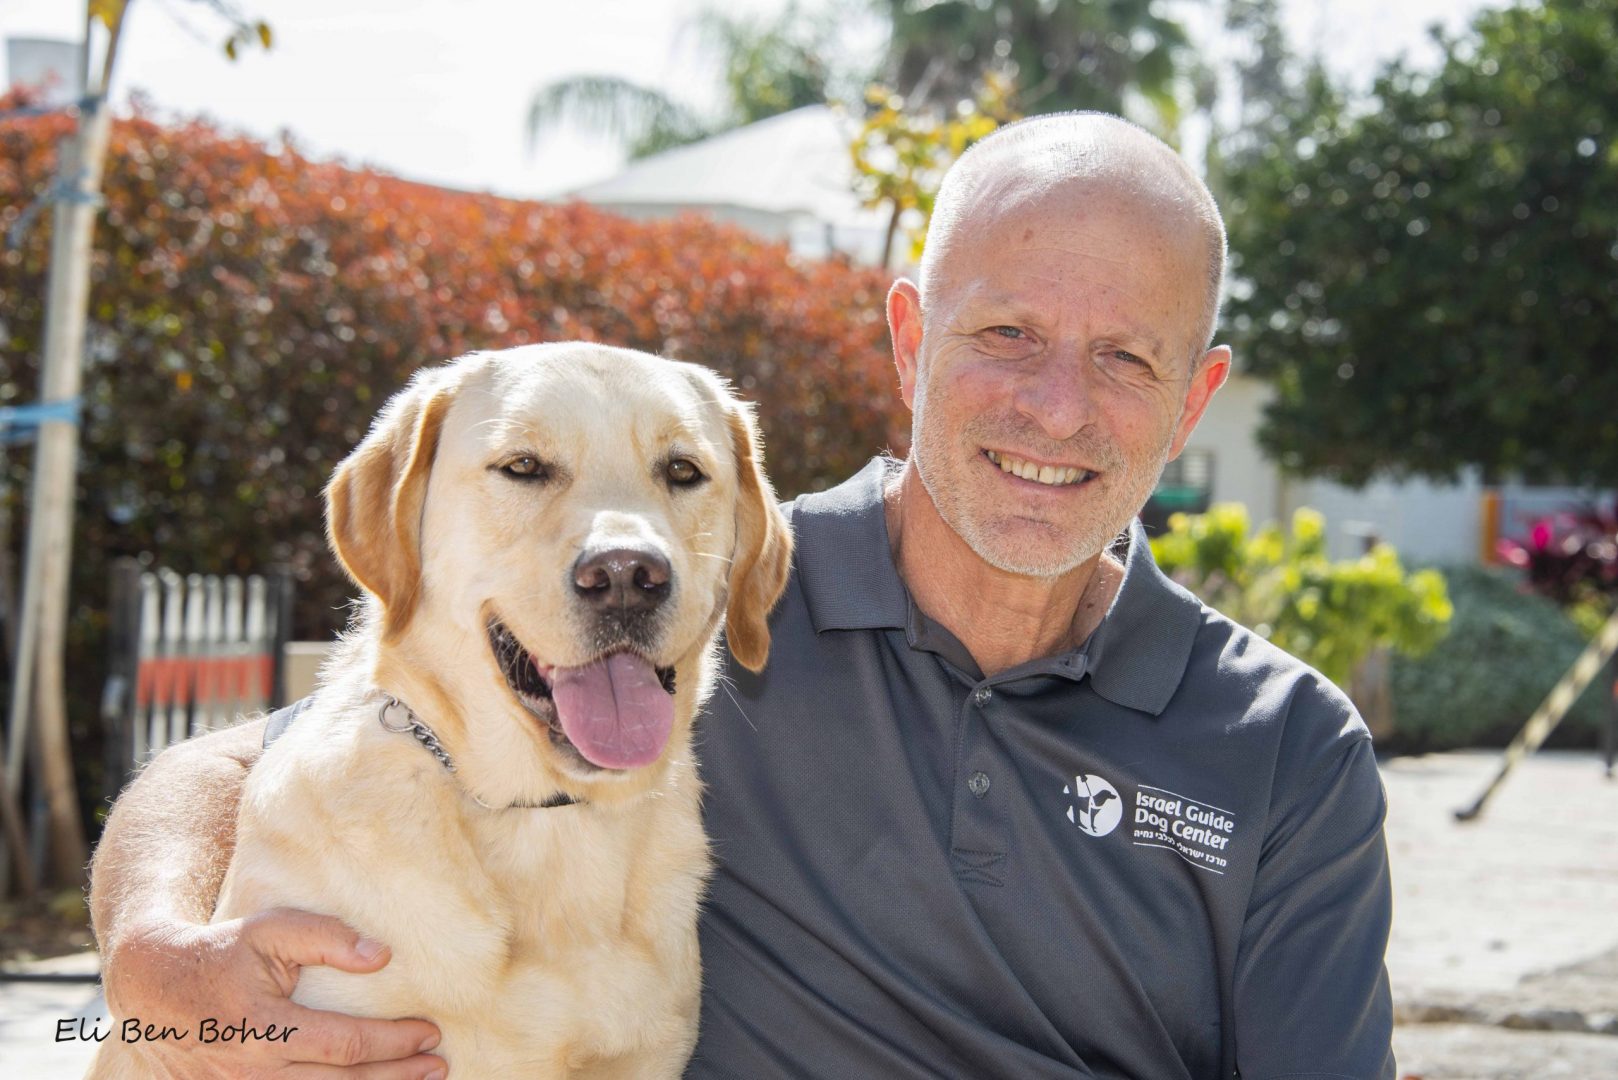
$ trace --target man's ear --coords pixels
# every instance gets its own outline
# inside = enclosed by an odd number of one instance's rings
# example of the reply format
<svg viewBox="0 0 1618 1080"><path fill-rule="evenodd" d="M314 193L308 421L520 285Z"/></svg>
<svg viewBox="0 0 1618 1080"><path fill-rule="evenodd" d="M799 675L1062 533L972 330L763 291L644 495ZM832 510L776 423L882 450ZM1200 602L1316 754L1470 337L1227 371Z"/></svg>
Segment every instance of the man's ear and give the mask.
<svg viewBox="0 0 1618 1080"><path fill-rule="evenodd" d="M914 396L917 374L917 361L922 340L922 321L921 300L917 286L906 278L900 278L894 282L887 296L887 314L895 361L900 380L901 395L907 408L914 409Z"/></svg>
<svg viewBox="0 0 1618 1080"><path fill-rule="evenodd" d="M1170 460L1178 457L1215 393L1225 382L1231 370L1232 353L1228 346L1221 345L1207 351L1193 370L1169 455Z"/></svg>
<svg viewBox="0 0 1618 1080"><path fill-rule="evenodd" d="M395 638L407 623L417 602L421 578L420 528L428 480L445 416L454 394L439 381L419 377L388 401L361 444L338 466L326 490L328 539L335 554L353 580L378 598L383 608L383 639Z"/></svg>
<svg viewBox="0 0 1618 1080"><path fill-rule="evenodd" d="M736 539L729 578L726 636L730 650L741 665L756 673L764 668L770 645L768 616L786 586L793 547L790 529L777 504L775 493L764 471L761 443L751 405L731 398L727 408L739 481L736 508Z"/></svg>

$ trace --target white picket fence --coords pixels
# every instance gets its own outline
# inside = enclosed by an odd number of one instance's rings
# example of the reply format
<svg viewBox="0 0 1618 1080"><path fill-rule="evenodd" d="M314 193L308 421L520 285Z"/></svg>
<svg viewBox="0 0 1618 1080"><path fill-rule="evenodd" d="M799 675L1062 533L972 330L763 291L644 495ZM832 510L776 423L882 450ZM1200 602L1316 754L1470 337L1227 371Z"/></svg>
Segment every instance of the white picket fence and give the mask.
<svg viewBox="0 0 1618 1080"><path fill-rule="evenodd" d="M112 658L102 713L107 723L107 762L118 784L158 750L191 736L232 723L240 716L280 706L281 652L289 630L290 588L286 575L182 575L170 569L145 570L129 559L114 568Z"/></svg>

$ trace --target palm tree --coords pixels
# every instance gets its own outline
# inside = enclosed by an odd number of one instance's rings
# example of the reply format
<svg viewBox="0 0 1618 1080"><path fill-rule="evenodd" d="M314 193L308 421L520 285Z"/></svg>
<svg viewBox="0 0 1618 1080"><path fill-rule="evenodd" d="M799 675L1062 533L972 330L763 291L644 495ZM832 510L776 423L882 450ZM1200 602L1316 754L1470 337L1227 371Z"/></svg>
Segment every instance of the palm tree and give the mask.
<svg viewBox="0 0 1618 1080"><path fill-rule="evenodd" d="M529 143L553 124L570 123L600 131L621 141L633 159L804 106L827 102L849 73L836 69L825 57L836 54L837 22L832 8L810 17L793 3L773 19L753 20L708 10L694 21L703 43L722 59L725 102L719 115L707 116L657 90L614 76L581 76L550 84L537 91L529 110Z"/></svg>
<svg viewBox="0 0 1618 1080"><path fill-rule="evenodd" d="M622 142L632 159L646 156L707 137L720 128L660 91L615 76L580 76L545 85L536 93L529 107L528 132L530 151L540 135L553 124L566 123L598 131Z"/></svg>

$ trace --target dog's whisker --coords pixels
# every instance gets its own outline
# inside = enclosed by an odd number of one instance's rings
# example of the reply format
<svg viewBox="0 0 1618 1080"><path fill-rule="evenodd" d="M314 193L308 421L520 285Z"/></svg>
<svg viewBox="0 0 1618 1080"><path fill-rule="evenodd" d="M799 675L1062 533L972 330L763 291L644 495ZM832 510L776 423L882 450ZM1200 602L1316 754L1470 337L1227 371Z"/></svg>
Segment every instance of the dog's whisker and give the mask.
<svg viewBox="0 0 1618 1080"><path fill-rule="evenodd" d="M735 706L737 710L755 733L759 730L757 726L752 720L735 696L731 691L730 686L726 684L732 681L728 679L721 679L720 686Z"/></svg>

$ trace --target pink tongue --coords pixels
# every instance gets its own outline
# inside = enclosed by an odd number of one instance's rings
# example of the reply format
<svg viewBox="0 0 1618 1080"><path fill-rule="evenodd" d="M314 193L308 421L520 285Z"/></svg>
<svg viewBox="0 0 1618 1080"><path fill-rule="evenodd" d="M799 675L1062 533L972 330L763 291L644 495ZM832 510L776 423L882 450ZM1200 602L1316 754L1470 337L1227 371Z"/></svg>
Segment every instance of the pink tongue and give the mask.
<svg viewBox="0 0 1618 1080"><path fill-rule="evenodd" d="M606 769L629 769L655 762L664 749L673 726L673 697L662 686L654 668L646 659L625 651L583 667L555 668L551 675L553 698L564 733L588 761Z"/></svg>

